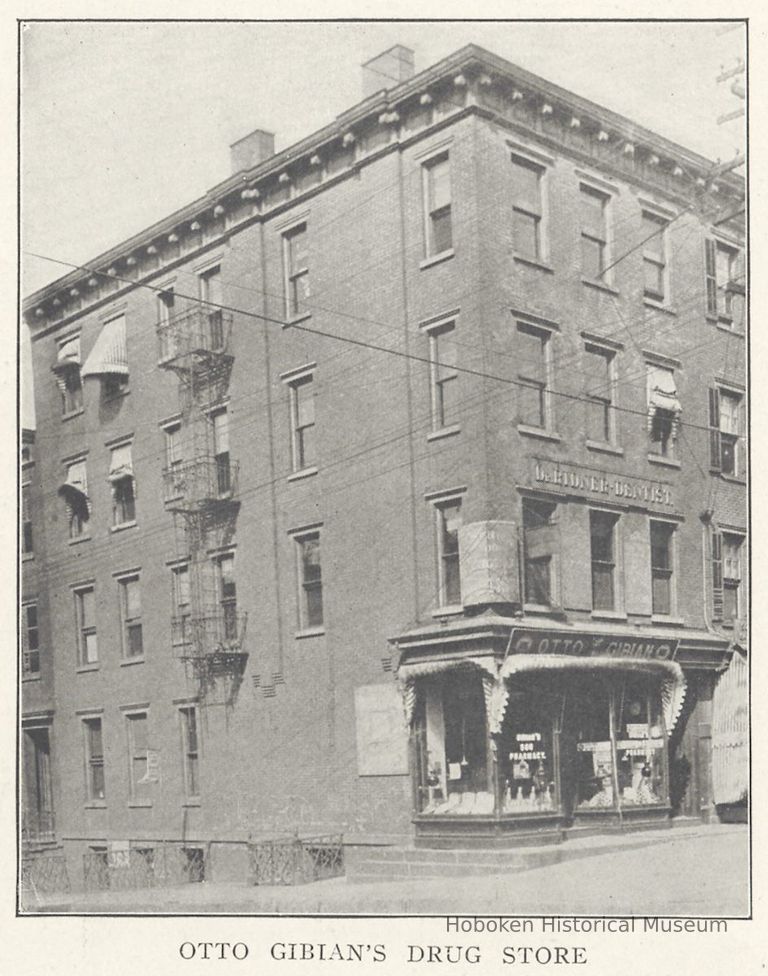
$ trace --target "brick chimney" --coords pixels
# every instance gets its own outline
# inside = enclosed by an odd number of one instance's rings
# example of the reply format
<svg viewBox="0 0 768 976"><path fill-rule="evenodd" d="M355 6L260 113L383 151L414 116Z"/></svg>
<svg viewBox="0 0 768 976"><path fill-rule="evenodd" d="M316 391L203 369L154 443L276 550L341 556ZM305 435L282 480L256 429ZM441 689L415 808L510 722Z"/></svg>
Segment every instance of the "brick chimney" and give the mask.
<svg viewBox="0 0 768 976"><path fill-rule="evenodd" d="M384 89L390 89L404 81L410 79L414 74L414 54L413 50L398 44L385 51L362 65L363 87L363 97L365 98Z"/></svg>
<svg viewBox="0 0 768 976"><path fill-rule="evenodd" d="M273 133L257 129L232 144L230 148L232 173L235 174L241 171L248 170L263 162L275 154L274 144L275 138Z"/></svg>

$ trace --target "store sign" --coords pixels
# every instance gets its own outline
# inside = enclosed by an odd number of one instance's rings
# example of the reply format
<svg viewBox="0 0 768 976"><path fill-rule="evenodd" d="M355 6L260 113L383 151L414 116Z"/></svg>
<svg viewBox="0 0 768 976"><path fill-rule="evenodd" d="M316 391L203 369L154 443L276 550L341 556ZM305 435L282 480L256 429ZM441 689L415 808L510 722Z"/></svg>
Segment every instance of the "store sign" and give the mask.
<svg viewBox="0 0 768 976"><path fill-rule="evenodd" d="M536 460L534 466L534 479L537 484L551 485L582 492L621 502L638 502L672 507L673 503L671 488L663 483L642 479L618 477L607 472L592 472L574 465L564 467L557 463Z"/></svg>
<svg viewBox="0 0 768 976"><path fill-rule="evenodd" d="M551 654L587 657L594 656L664 660L673 660L679 644L677 639L662 639L651 637L640 638L575 632L549 631L536 631L513 629L510 644L510 652L522 654Z"/></svg>

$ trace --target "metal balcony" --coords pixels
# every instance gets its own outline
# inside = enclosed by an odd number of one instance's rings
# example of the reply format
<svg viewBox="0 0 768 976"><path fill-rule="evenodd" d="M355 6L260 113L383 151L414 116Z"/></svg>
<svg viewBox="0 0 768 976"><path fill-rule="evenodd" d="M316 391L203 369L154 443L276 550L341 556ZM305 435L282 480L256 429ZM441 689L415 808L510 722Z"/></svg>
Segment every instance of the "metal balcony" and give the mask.
<svg viewBox="0 0 768 976"><path fill-rule="evenodd" d="M200 370L220 359L229 358L229 346L232 322L232 315L222 310L201 306L195 306L163 322L158 323L157 330L159 345L159 363L166 368Z"/></svg>
<svg viewBox="0 0 768 976"><path fill-rule="evenodd" d="M171 624L173 648L180 659L204 665L210 673L224 673L242 668L248 655L244 648L247 619L247 614L236 610L235 606L224 606L201 613L193 612L172 617Z"/></svg>
<svg viewBox="0 0 768 976"><path fill-rule="evenodd" d="M167 508L178 511L196 511L208 506L224 505L236 502L238 486L239 464L230 460L228 453L216 456L200 456L187 461L178 462L163 469L164 500Z"/></svg>
<svg viewBox="0 0 768 976"><path fill-rule="evenodd" d="M22 840L25 845L36 844L46 844L55 842L55 823L53 811L45 810L24 810L22 817Z"/></svg>

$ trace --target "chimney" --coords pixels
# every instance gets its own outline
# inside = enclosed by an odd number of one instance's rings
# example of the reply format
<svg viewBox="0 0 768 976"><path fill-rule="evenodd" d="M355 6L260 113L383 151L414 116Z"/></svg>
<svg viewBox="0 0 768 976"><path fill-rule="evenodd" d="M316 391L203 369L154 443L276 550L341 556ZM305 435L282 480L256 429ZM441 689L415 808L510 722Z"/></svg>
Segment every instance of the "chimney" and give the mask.
<svg viewBox="0 0 768 976"><path fill-rule="evenodd" d="M274 144L275 137L273 133L257 129L230 145L232 174L251 169L274 155L275 151Z"/></svg>
<svg viewBox="0 0 768 976"><path fill-rule="evenodd" d="M362 65L363 87L363 97L366 98L375 93L385 89L390 89L414 76L414 54L413 50L398 44L385 51Z"/></svg>

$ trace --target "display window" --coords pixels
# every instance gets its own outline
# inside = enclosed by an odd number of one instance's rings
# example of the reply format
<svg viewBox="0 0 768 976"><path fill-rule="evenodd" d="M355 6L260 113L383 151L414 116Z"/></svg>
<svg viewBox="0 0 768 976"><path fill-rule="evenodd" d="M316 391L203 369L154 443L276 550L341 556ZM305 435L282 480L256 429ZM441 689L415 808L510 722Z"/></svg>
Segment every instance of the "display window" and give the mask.
<svg viewBox="0 0 768 976"><path fill-rule="evenodd" d="M666 752L666 735L657 687L644 676L629 675L620 684L616 705L616 727L617 777L621 806L643 806L666 803L668 798Z"/></svg>
<svg viewBox="0 0 768 976"><path fill-rule="evenodd" d="M551 814L559 809L558 765L553 746L553 730L558 704L557 700L537 683L521 680L511 687L498 747L498 757L501 788L501 813L506 814Z"/></svg>

